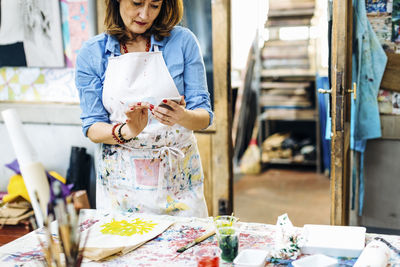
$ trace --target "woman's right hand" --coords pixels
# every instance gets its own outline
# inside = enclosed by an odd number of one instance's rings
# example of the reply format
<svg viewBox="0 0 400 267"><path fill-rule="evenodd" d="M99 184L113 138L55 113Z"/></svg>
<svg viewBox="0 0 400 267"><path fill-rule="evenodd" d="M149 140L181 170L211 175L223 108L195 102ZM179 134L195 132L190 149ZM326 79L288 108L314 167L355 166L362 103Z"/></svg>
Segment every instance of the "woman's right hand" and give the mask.
<svg viewBox="0 0 400 267"><path fill-rule="evenodd" d="M148 121L148 106L150 106L146 103L139 102L129 106L129 110L125 112L126 118L127 116L126 125L130 131L130 137L128 133L128 138L135 137L140 134L147 125Z"/></svg>

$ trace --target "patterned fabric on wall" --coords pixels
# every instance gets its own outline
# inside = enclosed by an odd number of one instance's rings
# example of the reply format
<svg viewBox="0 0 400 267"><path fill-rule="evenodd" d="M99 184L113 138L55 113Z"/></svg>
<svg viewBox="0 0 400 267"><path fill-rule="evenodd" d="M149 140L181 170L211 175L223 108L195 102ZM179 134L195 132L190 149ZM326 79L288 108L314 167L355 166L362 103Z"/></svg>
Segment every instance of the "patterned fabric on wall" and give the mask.
<svg viewBox="0 0 400 267"><path fill-rule="evenodd" d="M393 0L393 4L392 21L392 41L398 44L400 44L400 0Z"/></svg>
<svg viewBox="0 0 400 267"><path fill-rule="evenodd" d="M380 13L391 12L391 4L392 1L384 0L367 0L366 3L367 13L375 13L373 14ZM388 8L388 4L390 7L390 8Z"/></svg>
<svg viewBox="0 0 400 267"><path fill-rule="evenodd" d="M65 58L67 67L74 67L75 65L76 57L79 50L83 43L84 42L89 39L90 35L89 22L88 0L61 0L62 23L63 37Z"/></svg>
<svg viewBox="0 0 400 267"><path fill-rule="evenodd" d="M79 103L79 99L77 90L75 86L74 77L74 68L59 68L51 69L6 67L4 68L0 68L0 101L37 101L54 102L75 103Z"/></svg>
<svg viewBox="0 0 400 267"><path fill-rule="evenodd" d="M399 35L400 31L399 25L400 21L400 0L366 0L366 7L369 20L378 38L384 49L388 53L400 53L400 39Z"/></svg>

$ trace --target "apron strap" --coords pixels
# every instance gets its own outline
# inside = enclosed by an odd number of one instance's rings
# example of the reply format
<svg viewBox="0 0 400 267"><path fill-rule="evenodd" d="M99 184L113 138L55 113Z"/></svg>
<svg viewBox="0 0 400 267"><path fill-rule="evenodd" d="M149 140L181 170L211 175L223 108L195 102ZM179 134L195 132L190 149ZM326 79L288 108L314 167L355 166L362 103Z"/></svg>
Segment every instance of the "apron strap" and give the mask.
<svg viewBox="0 0 400 267"><path fill-rule="evenodd" d="M155 52L159 52L159 48L158 45L154 45L154 50Z"/></svg>
<svg viewBox="0 0 400 267"><path fill-rule="evenodd" d="M165 146L159 149L160 157L160 158L164 159L166 155L168 161L169 167L169 174L170 178L173 176L172 171L173 167L172 162L174 156L178 161L178 162L182 160L185 158L185 154L178 148L174 147L169 147ZM158 183L157 192L157 199L161 199L163 195L164 180L165 180L164 174L167 166L163 166L163 162L161 162L161 167L162 171L159 171ZM180 170L176 171L180 173ZM180 167L179 162L178 164Z"/></svg>

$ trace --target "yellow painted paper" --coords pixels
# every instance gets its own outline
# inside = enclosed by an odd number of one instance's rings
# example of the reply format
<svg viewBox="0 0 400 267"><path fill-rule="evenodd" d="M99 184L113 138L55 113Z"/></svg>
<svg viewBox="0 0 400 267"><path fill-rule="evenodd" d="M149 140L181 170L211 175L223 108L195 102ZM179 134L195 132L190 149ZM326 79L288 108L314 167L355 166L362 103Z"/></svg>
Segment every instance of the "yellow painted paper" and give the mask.
<svg viewBox="0 0 400 267"><path fill-rule="evenodd" d="M135 218L135 219L130 222L129 222L125 220L117 221L114 218L110 223L106 223L100 226L103 228L100 233L106 234L124 236L131 236L137 234L143 235L145 233L152 231L157 224L158 223L152 223L152 221L146 221L142 220L139 218Z"/></svg>

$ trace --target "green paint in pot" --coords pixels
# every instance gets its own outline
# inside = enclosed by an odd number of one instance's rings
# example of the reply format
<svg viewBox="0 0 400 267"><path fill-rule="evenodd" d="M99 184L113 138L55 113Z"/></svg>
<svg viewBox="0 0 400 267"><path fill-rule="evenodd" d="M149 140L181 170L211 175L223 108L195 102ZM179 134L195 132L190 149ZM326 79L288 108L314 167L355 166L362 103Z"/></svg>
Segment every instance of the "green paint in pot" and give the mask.
<svg viewBox="0 0 400 267"><path fill-rule="evenodd" d="M239 242L238 238L238 234L234 228L220 228L218 231L218 238L219 246L221 250L221 257L224 261L228 262L232 262L238 254Z"/></svg>

